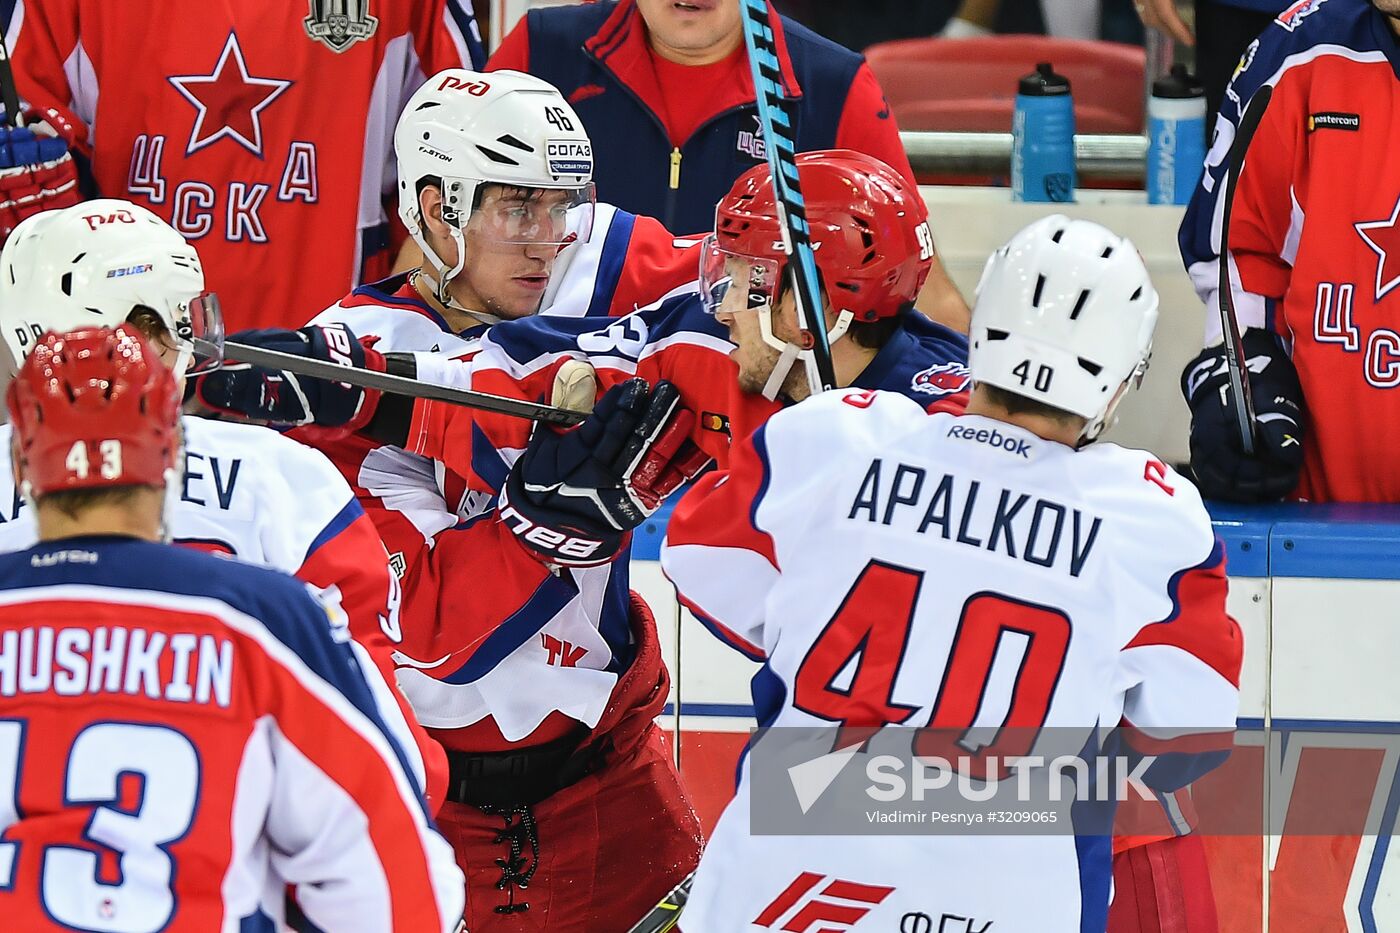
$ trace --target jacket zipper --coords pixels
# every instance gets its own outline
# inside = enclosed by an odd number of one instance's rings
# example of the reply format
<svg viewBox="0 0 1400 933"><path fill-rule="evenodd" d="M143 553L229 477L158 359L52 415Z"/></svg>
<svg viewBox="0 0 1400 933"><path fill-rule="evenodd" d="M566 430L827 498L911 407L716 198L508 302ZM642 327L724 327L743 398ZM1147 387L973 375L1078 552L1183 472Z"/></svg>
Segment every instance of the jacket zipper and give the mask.
<svg viewBox="0 0 1400 933"><path fill-rule="evenodd" d="M676 199L679 186L682 152L680 147L673 147L669 157L669 183L664 214L661 219L665 227L673 232L675 227L674 216ZM633 99L651 119L663 137L670 141L666 125L650 106L614 71L605 64L592 50L585 48L584 53L617 83L619 87ZM736 113L756 107L756 101L740 104L713 115L700 125L682 145L687 143L709 125Z"/></svg>
<svg viewBox="0 0 1400 933"><path fill-rule="evenodd" d="M672 229L678 192L680 185L682 154L680 147L674 147L669 156L669 186L666 198L664 223L668 229Z"/></svg>

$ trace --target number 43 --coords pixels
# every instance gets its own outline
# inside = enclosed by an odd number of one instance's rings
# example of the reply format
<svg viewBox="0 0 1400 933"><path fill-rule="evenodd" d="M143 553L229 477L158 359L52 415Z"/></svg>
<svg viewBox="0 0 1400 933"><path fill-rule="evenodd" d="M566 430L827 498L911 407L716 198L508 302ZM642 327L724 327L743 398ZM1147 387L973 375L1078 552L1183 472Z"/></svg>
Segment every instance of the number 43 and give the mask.
<svg viewBox="0 0 1400 933"><path fill-rule="evenodd" d="M186 736L168 727L104 721L87 726L74 740L66 760L63 806L94 805L82 836L86 848L51 843L42 850L40 888L45 909L53 919L70 928L115 933L155 933L168 925L175 908L172 859L166 847L186 835L192 825L199 794L200 766L197 750ZM28 724L25 720L0 719L0 894L13 889L21 842L5 841L5 833L21 816L19 793ZM121 882L110 885L99 880L100 860L94 846L118 853ZM128 772L141 778L141 799L134 813L121 807L121 777Z"/></svg>

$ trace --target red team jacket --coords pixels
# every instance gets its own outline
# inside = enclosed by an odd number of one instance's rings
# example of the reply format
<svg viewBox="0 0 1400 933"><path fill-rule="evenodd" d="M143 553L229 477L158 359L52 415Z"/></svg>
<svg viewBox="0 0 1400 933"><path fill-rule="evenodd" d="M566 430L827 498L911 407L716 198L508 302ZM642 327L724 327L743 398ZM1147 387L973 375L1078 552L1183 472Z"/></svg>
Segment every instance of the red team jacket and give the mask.
<svg viewBox="0 0 1400 933"><path fill-rule="evenodd" d="M95 0L13 0L5 29L20 95L40 107L67 106L88 126L89 138L80 144L102 196L128 198L150 208L198 246L210 288L221 295L229 330L298 325L363 279L388 273L388 221L382 202L396 182L392 132L402 105L427 76L448 67L480 67L484 61L470 5L462 0L399 0L395 2L250 0L205 4L160 0L136 3ZM159 41L150 40L152 24L159 24Z"/></svg>
<svg viewBox="0 0 1400 933"><path fill-rule="evenodd" d="M283 884L295 885L302 910L322 929L452 931L462 915L463 884L449 848L434 831L386 707L370 690L344 630L297 580L271 571L178 548L118 537L86 537L48 543L0 557L0 910L6 929L165 930L171 933L273 929L282 912Z"/></svg>
<svg viewBox="0 0 1400 933"><path fill-rule="evenodd" d="M1247 155L1232 213L1229 257L1236 309L1242 327L1266 328L1280 336L1299 372L1308 414L1304 469L1294 497L1313 501L1400 502L1400 470L1395 469L1393 433L1377 427L1400 421L1400 164L1394 156L1400 136L1400 44L1383 16L1363 0L1303 0L1282 13L1247 50L1226 93L1204 176L1180 229L1181 250L1195 286L1207 304L1208 337L1219 336L1218 271L1225 156L1245 104L1259 87L1269 83L1276 89Z"/></svg>

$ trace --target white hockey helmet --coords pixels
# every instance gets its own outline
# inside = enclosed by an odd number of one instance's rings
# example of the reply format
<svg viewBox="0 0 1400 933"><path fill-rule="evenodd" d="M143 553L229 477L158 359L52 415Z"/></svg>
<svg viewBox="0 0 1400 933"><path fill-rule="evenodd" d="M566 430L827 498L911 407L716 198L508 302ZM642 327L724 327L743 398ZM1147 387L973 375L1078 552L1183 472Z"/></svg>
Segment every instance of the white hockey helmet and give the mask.
<svg viewBox="0 0 1400 933"><path fill-rule="evenodd" d="M592 147L581 120L555 87L534 76L509 70L485 74L450 68L433 76L409 99L395 130L395 148L398 164L399 214L407 229L437 271L436 296L444 305L451 305L446 286L465 266L464 231L474 223L487 240L561 247L588 238L591 232L594 201ZM443 214L457 248L456 264L449 266L427 243L419 205L419 191L425 180L442 186ZM555 189L568 194L533 210L527 202L487 215L480 209L478 189L489 182L529 189Z"/></svg>
<svg viewBox="0 0 1400 933"><path fill-rule="evenodd" d="M100 199L33 215L16 227L0 251L0 334L7 354L5 378L13 375L46 330L64 331L93 326L118 327L138 308L148 308L159 317L180 351L175 376L216 368L221 362L223 327L217 297L207 292L198 253L176 230L144 207L120 199ZM195 337L207 342L194 365Z"/></svg>
<svg viewBox="0 0 1400 933"><path fill-rule="evenodd" d="M1123 386L1130 381L1139 382L1148 365L1159 302L1142 259L1132 242L1095 223L1052 214L1025 227L988 259L978 287L971 327L970 369L973 382L986 383L1085 418L1088 422L1080 441L1092 441L1109 425Z"/></svg>

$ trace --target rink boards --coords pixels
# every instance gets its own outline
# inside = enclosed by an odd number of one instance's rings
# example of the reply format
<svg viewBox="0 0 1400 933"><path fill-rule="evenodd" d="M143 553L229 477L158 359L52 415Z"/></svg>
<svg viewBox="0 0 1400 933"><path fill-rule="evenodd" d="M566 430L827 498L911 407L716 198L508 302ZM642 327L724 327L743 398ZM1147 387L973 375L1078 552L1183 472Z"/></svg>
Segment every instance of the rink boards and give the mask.
<svg viewBox="0 0 1400 933"><path fill-rule="evenodd" d="M1229 608L1243 629L1246 644L1237 747L1229 763L1207 779L1238 797L1242 783L1261 804L1288 805L1285 833L1267 842L1262 836L1205 836L1223 932L1309 933L1400 930L1400 852L1392 843L1400 796L1400 509L1281 506L1217 512L1217 529L1227 546L1231 581ZM753 720L748 681L758 666L716 640L678 604L655 559L664 525L663 512L637 535L631 583L654 608L668 665L675 669L675 626L680 627L681 768L708 829L733 793L735 766ZM1339 796L1381 828L1373 837L1294 833L1294 814L1332 807ZM663 725L674 727L674 706L669 706ZM1198 796L1213 790L1202 781Z"/></svg>

